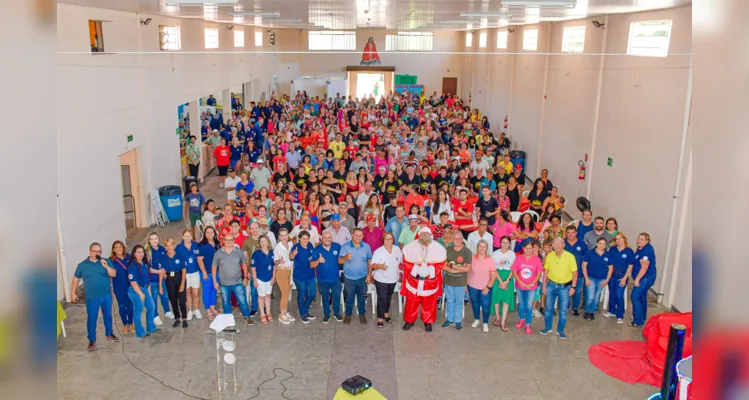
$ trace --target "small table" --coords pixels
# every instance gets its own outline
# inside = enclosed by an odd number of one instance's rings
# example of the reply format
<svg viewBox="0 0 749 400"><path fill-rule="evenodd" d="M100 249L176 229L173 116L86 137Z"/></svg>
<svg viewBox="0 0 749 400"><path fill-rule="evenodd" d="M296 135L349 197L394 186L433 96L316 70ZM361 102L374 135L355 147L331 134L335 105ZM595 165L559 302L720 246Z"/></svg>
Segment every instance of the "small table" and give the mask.
<svg viewBox="0 0 749 400"><path fill-rule="evenodd" d="M382 395L376 390L373 388L368 389L360 394L355 396L345 391L343 388L339 388L334 396L333 400L342 400L346 399L361 400L387 400L387 398Z"/></svg>

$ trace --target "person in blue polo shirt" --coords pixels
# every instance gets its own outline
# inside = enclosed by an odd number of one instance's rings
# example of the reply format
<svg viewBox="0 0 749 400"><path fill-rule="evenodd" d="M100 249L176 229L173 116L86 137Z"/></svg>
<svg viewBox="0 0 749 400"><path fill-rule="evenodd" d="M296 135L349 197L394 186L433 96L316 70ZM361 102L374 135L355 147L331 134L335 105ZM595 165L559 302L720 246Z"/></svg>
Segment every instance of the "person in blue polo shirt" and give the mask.
<svg viewBox="0 0 749 400"><path fill-rule="evenodd" d="M184 258L176 252L174 240L170 238L165 241L166 254L161 259L162 265L166 273L166 286L171 306L175 314L175 321L171 327L178 327L181 322L183 329L188 327L187 319L186 296L186 268L187 264Z"/></svg>
<svg viewBox="0 0 749 400"><path fill-rule="evenodd" d="M165 281L159 279L159 275L158 270L162 269L161 262L161 257L166 254L166 249L160 243L160 239L157 233L151 231L147 236L143 246L146 252L146 258L151 263L151 267L154 271L150 276L150 284L151 296L153 299L155 308L154 317L154 323L161 326L163 323L158 314L158 304L160 300L166 318L170 319L174 319L174 314L170 311L169 301Z"/></svg>
<svg viewBox="0 0 749 400"><path fill-rule="evenodd" d="M151 283L149 272L158 274L160 278L157 284L161 284L166 272L164 269L157 270L152 268L146 256L144 248L137 244L132 250L130 263L128 265L128 278L131 286L128 291L128 295L133 303L135 328L137 337L143 337L148 336L152 333L160 331L156 326L154 322L155 306L149 287ZM142 313L145 306L146 312L146 328L145 331L142 322ZM159 289L159 293L163 293L163 289Z"/></svg>
<svg viewBox="0 0 749 400"><path fill-rule="evenodd" d="M596 242L596 246L593 250L589 250L583 258L582 269L585 281L585 311L584 318L590 320L595 320L595 312L597 308L601 292L608 284L613 272L613 267L610 262L607 250L608 243L607 239L603 237L599 237Z"/></svg>
<svg viewBox="0 0 749 400"><path fill-rule="evenodd" d="M263 325L273 321L271 314L271 295L276 276L274 254L270 240L267 236L263 235L259 237L256 249L252 254L250 263L252 278L252 284L257 291L258 300L252 305L257 307L259 305L260 314L261 314L260 320Z"/></svg>
<svg viewBox="0 0 749 400"><path fill-rule="evenodd" d="M641 326L646 322L647 316L647 295L649 290L653 285L657 276L656 261L656 257L654 249L650 242L650 234L643 232L638 235L637 242L637 250L634 257L634 263L632 273L634 280L634 287L632 291L631 297L633 308L633 320L628 326L637 327Z"/></svg>
<svg viewBox="0 0 749 400"><path fill-rule="evenodd" d="M206 104L209 106L215 106L217 102L217 99L214 98L213 95L209 95L209 96L206 100Z"/></svg>
<svg viewBox="0 0 749 400"><path fill-rule="evenodd" d="M609 302L609 310L602 315L607 318L616 316L618 324L623 324L625 292L628 280L632 272L634 261L634 253L628 245L626 236L620 231L614 238L616 245L610 248L608 253L610 262L613 267L613 273L608 285L610 293Z"/></svg>
<svg viewBox="0 0 749 400"><path fill-rule="evenodd" d="M328 323L331 317L330 312L330 300L332 296L334 318L338 321L343 321L341 314L341 297L342 285L340 279L338 257L341 250L341 246L333 241L332 232L325 230L322 235L322 241L316 248L319 263L316 269L318 290L321 295L322 308L324 316L323 323Z"/></svg>
<svg viewBox="0 0 749 400"><path fill-rule="evenodd" d="M112 321L112 312L111 279L116 276L116 270L109 265L106 260L101 258L102 248L99 243L92 243L89 248L89 257L83 261L77 266L71 286L71 300L74 304L78 299L76 294L80 279L83 279L87 314L87 329L89 342L88 351L96 350L96 328L99 310L101 311L105 327L106 339L113 342L119 342L119 338L113 334Z"/></svg>
<svg viewBox="0 0 749 400"><path fill-rule="evenodd" d="M574 256L578 267L578 271L581 271L583 259L587 251L587 247L582 241L578 239L576 227L571 225L566 228L565 250ZM572 297L570 307L572 310L574 316L579 316L579 310L583 297L584 277L582 273L578 273L578 279L577 286L578 290L577 289ZM585 303L583 300L583 306Z"/></svg>
<svg viewBox="0 0 749 400"><path fill-rule="evenodd" d="M373 254L369 245L363 242L363 231L359 228L355 228L352 234L352 240L343 245L339 254L338 262L343 265L345 292L346 314L344 318L344 324L350 324L354 303L357 302L360 323L366 324L366 300L365 295L367 291L367 286L370 282L371 272L371 261Z"/></svg>
<svg viewBox="0 0 749 400"><path fill-rule="evenodd" d="M290 258L294 263L294 267L292 275L297 291L298 304L301 321L306 324L311 320L316 319L308 312L315 294L316 288L315 271L313 270L319 263L319 256L314 247L310 242L310 233L304 230L299 233L298 238L299 242L292 247L290 254Z"/></svg>
<svg viewBox="0 0 749 400"><path fill-rule="evenodd" d="M186 271L186 281L187 313L186 318L189 322L194 317L198 319L202 318L199 308L200 298L200 290L201 276L197 259L200 253L198 242L194 242L191 230L187 229L182 232L182 242L176 246L176 252L185 263Z"/></svg>

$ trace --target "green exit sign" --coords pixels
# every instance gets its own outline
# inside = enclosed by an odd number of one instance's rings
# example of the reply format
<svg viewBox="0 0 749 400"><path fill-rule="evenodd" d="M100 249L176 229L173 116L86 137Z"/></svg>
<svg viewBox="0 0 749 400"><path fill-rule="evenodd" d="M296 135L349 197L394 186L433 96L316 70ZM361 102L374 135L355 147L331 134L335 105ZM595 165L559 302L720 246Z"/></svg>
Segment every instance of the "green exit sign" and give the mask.
<svg viewBox="0 0 749 400"><path fill-rule="evenodd" d="M607 163L608 166L611 167L613 166L613 158L609 157Z"/></svg>
<svg viewBox="0 0 749 400"><path fill-rule="evenodd" d="M127 137L127 141L128 143L133 141L134 139L133 135L128 135Z"/></svg>

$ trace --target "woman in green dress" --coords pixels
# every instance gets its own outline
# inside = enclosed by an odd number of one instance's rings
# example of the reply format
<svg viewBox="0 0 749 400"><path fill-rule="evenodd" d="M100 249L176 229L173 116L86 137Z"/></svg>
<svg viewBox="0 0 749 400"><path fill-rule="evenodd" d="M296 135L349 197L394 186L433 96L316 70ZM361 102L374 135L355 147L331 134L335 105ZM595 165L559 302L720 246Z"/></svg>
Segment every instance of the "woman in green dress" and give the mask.
<svg viewBox="0 0 749 400"><path fill-rule="evenodd" d="M495 315L494 325L500 327L502 331L507 332L506 322L507 316L510 311L514 311L515 305L514 280L512 279L511 269L516 257L515 253L511 249L511 236L505 236L501 238L501 247L493 252L492 257L494 261L498 277L494 284L491 301L492 307L490 307L491 313ZM502 306L502 312L500 315L500 303Z"/></svg>

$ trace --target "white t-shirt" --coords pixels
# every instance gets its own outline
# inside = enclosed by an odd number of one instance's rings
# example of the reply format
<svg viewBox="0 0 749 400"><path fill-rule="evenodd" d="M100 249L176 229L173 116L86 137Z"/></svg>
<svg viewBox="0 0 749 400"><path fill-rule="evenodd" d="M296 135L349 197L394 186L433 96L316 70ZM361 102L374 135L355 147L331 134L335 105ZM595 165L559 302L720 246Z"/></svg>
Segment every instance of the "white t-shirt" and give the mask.
<svg viewBox="0 0 749 400"><path fill-rule="evenodd" d="M225 180L224 184L226 188L232 187L236 187L237 184L241 182L241 178L239 176L235 176L234 178L227 176ZM230 190L232 191L227 191L227 198L232 201L235 200L236 196L236 191L234 190Z"/></svg>
<svg viewBox="0 0 749 400"><path fill-rule="evenodd" d="M356 200L356 205L363 211L364 206L365 206L369 199L371 195L375 193L376 192L371 192L367 195L365 192L361 192L363 193L360 193Z"/></svg>
<svg viewBox="0 0 749 400"><path fill-rule="evenodd" d="M373 253L372 264L385 264L388 268L385 270L374 270L373 275L374 279L379 282L388 284L397 283L399 276L399 267L402 262L403 258L402 252L397 246L393 246L392 253L388 253L384 246L381 246Z"/></svg>
<svg viewBox="0 0 749 400"><path fill-rule="evenodd" d="M274 251L274 261L278 260L282 260L281 267L292 268L293 264L290 258L290 251L293 244L288 242L289 246L288 250L283 244L279 243L274 247L273 253Z"/></svg>
<svg viewBox="0 0 749 400"><path fill-rule="evenodd" d="M310 224L310 229L306 231L310 234L310 242L315 246L320 243L321 237L316 227ZM306 229L302 229L301 225L296 225L289 234L289 238L298 240L298 236L301 231Z"/></svg>
<svg viewBox="0 0 749 400"><path fill-rule="evenodd" d="M511 270L511 269L516 257L516 255L511 249L505 254L502 253L501 249L497 249L499 250L494 251L492 257L496 268L500 270Z"/></svg>
<svg viewBox="0 0 749 400"><path fill-rule="evenodd" d="M254 183L256 191L262 188L270 189L269 185L269 181L272 174L268 168L262 167L264 168L255 168L251 173L249 178Z"/></svg>
<svg viewBox="0 0 749 400"><path fill-rule="evenodd" d="M485 232L483 237L479 236L479 231L472 231L468 236L466 243L467 247L471 250L474 255L477 254L477 247L480 240L486 240L488 243L488 254L493 252L493 235L487 231Z"/></svg>

